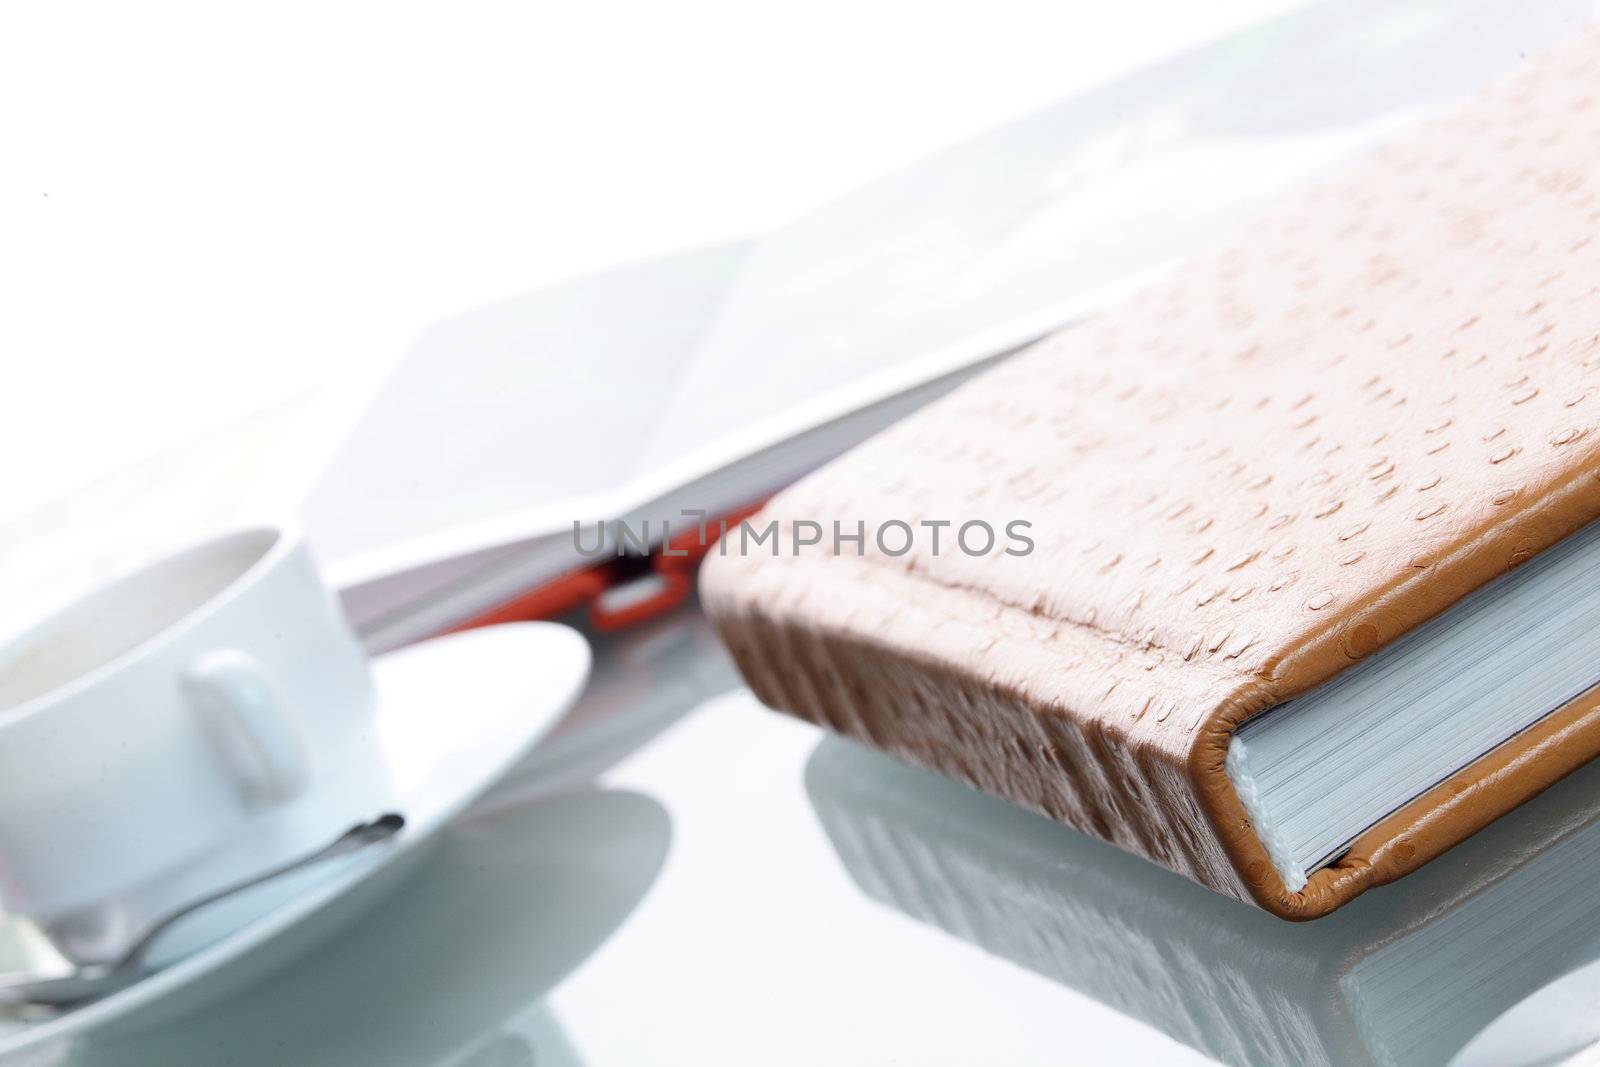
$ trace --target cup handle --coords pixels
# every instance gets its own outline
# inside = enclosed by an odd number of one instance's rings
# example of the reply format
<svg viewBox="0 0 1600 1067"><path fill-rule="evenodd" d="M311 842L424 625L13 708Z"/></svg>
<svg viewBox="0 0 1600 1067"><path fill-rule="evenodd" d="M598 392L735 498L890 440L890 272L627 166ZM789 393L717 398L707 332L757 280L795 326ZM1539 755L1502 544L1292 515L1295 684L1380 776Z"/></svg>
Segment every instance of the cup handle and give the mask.
<svg viewBox="0 0 1600 1067"><path fill-rule="evenodd" d="M184 671L182 685L189 702L202 719L207 732L239 786L245 801L267 804L283 803L303 793L310 781L310 752L288 712L285 695L274 677L258 660L239 650L228 649L203 654Z"/></svg>

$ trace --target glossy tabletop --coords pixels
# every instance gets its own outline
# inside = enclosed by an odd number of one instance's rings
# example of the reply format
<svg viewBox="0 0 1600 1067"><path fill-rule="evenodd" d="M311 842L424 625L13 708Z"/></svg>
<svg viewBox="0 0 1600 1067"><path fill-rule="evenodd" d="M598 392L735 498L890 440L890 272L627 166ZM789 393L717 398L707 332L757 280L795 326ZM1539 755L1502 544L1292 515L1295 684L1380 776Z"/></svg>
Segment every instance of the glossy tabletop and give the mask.
<svg viewBox="0 0 1600 1067"><path fill-rule="evenodd" d="M1600 1014L1585 965L1600 957L1600 770L1581 773L1424 870L1313 924L1288 924L1049 822L760 708L744 691L693 608L647 628L596 642L596 670L586 695L560 728L452 830L406 882L371 913L278 971L188 1016L154 1023L135 1017L24 1061L57 1064L538 1064L1317 1063L1481 1064L1558 1062L1600 1034Z"/></svg>

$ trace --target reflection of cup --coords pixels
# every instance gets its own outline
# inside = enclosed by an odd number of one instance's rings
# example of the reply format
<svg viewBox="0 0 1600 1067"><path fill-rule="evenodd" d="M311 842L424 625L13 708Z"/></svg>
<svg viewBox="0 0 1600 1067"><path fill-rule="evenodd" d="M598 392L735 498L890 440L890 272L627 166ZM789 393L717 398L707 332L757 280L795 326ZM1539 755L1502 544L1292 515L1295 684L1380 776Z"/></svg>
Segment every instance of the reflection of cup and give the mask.
<svg viewBox="0 0 1600 1067"><path fill-rule="evenodd" d="M170 556L75 603L0 648L0 901L7 911L35 920L69 958L80 964L116 958L157 919L186 902L315 848L352 823L385 807L391 791L372 731L373 697L365 655L321 580L296 530L263 528L222 537Z"/></svg>
<svg viewBox="0 0 1600 1067"><path fill-rule="evenodd" d="M246 955L206 979L238 985L219 1001L197 995L190 1009L167 1015L181 997L132 1016L45 1050L78 1067L152 1067L211 1062L226 1048L232 1067L347 1067L351 1064L399 1064L435 1067L516 1067L529 1061L543 1067L575 1067L581 1060L545 997L616 932L654 884L668 853L672 827L666 810L649 797L628 792L587 790L548 796L534 803L489 814L475 812L445 829L426 861L378 907L289 965L263 975Z"/></svg>
<svg viewBox="0 0 1600 1067"><path fill-rule="evenodd" d="M852 879L870 897L1086 994L1222 1062L1233 1064L1398 1064L1443 1067L1501 1014L1556 978L1600 958L1600 916L1593 887L1600 869L1600 763L1584 768L1427 866L1312 923L1288 923L1042 817L840 738L819 743L806 768L806 787L823 827ZM1522 1035L1519 1056L1470 1062L1556 1062L1548 1052L1600 1036L1600 1020L1590 1011L1569 1016L1566 1032Z"/></svg>

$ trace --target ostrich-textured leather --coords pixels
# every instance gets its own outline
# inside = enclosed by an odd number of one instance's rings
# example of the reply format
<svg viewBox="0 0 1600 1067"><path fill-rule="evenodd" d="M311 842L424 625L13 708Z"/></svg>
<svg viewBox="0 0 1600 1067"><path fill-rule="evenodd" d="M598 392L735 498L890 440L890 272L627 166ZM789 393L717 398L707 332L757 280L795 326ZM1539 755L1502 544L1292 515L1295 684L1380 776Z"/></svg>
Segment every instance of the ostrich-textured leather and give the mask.
<svg viewBox="0 0 1600 1067"><path fill-rule="evenodd" d="M782 493L752 522L867 524L865 553L828 543L774 558L769 544L710 558L702 582L707 610L760 699L1027 806L1287 918L1309 918L1415 868L1600 753L1600 692L1592 690L1366 832L1343 857L1291 893L1272 866L1222 768L1228 740L1241 721L1314 687L1600 515L1600 56L1600 37L1591 36L1525 68L1456 113L1392 145L1243 237L1098 318L1047 339ZM936 554L925 527L903 556L879 551L871 531L887 521L949 520ZM991 553L973 557L951 546L958 525L980 518L1002 535ZM1034 552L1006 556L1005 526L1030 521Z"/></svg>

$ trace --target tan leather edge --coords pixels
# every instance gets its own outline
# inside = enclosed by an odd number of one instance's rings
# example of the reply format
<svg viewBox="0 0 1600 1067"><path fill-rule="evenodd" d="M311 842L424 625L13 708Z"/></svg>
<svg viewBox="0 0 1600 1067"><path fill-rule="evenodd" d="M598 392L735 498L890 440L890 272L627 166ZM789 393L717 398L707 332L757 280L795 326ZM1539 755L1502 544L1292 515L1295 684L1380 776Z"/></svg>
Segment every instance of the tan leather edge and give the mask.
<svg viewBox="0 0 1600 1067"><path fill-rule="evenodd" d="M1318 918L1370 888L1393 881L1432 860L1600 755L1600 687L1596 687L1430 790L1361 835L1338 863L1314 874L1305 889L1293 894L1283 885L1254 832L1226 834L1218 820L1232 808L1249 824L1224 772L1225 797L1213 796L1211 788L1200 788L1201 802L1255 901L1265 909L1291 920Z"/></svg>
<svg viewBox="0 0 1600 1067"><path fill-rule="evenodd" d="M1346 613L1342 621L1322 629L1280 660L1274 678L1243 686L1208 716L1191 750L1187 768L1200 806L1254 902L1282 918L1300 921L1323 916L1371 887L1392 881L1444 852L1600 754L1600 687L1592 689L1425 793L1365 832L1335 864L1314 873L1303 890L1291 893L1274 868L1227 775L1224 763L1232 733L1246 720L1325 682L1350 663L1344 635L1354 624L1380 617L1400 626L1384 628L1384 644L1430 619L1508 568L1494 559L1522 562L1591 522L1600 508L1599 474L1585 463L1519 511L1375 599Z"/></svg>

